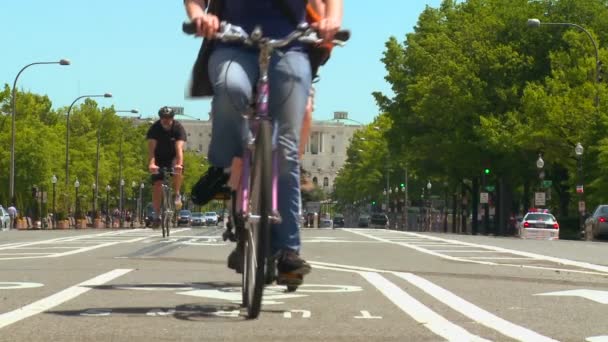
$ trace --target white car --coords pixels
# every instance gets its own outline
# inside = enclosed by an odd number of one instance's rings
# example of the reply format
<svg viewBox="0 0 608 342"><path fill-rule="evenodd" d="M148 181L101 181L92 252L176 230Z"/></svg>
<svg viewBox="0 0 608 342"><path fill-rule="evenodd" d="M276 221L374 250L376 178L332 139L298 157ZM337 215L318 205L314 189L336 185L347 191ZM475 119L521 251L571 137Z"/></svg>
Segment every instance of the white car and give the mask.
<svg viewBox="0 0 608 342"><path fill-rule="evenodd" d="M555 217L547 211L533 211L526 214L519 225L519 237L525 239L534 239L557 240L559 239L559 225Z"/></svg>
<svg viewBox="0 0 608 342"><path fill-rule="evenodd" d="M214 225L214 226L218 224L218 216L216 212L206 212L204 216L205 218L205 224L208 225Z"/></svg>
<svg viewBox="0 0 608 342"><path fill-rule="evenodd" d="M0 205L0 229L8 229L10 225L10 217L7 210Z"/></svg>

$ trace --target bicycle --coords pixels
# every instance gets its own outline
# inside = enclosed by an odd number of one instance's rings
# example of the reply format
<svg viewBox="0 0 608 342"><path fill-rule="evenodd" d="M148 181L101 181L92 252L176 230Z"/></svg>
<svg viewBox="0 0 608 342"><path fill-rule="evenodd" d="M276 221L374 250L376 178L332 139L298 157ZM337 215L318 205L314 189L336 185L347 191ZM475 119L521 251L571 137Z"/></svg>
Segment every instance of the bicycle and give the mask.
<svg viewBox="0 0 608 342"><path fill-rule="evenodd" d="M269 89L268 72L271 56L275 49L286 46L295 40L307 44L315 44L320 42L316 32L304 24L283 39L272 39L263 37L261 29L257 26L250 35L238 26L223 22L214 38L225 42L240 43L259 50L259 75L250 110L244 115L244 124L250 134L244 146L243 165L239 188L232 192L230 204L230 223L223 238L237 242L241 249L240 253L243 257L242 288L242 305L247 308L247 317L253 319L259 316L263 294L264 286L272 283L276 277L276 260L270 254L270 237L271 225L282 222L278 210L278 173L279 157L276 139L276 134L272 119L268 112L268 101ZM193 23L183 23L182 28L184 33L193 34L197 31ZM348 31L343 31L339 34L346 39L333 41L337 45L343 45L350 35ZM296 291L297 285L287 285L289 291ZM231 233L234 226L235 232Z"/></svg>
<svg viewBox="0 0 608 342"><path fill-rule="evenodd" d="M163 237L168 237L170 234L170 230L173 220L175 211L174 210L174 205L172 193L172 185L170 181L174 172L173 168L161 167L158 172L162 176L161 193L160 217L161 221L161 225L162 233Z"/></svg>

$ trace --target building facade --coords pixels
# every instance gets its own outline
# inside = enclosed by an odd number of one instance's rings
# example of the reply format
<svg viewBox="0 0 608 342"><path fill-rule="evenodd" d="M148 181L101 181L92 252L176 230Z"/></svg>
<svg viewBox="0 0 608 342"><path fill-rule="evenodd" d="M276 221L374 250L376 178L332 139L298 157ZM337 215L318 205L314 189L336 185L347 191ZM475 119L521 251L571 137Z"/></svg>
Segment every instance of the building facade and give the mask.
<svg viewBox="0 0 608 342"><path fill-rule="evenodd" d="M315 121L312 125L310 137L306 147L302 162L302 167L309 172L314 183L327 192L331 192L336 177L339 171L345 162L347 157L346 152L355 131L362 127L359 125L351 125L338 121ZM186 145L186 150L207 154L211 137L211 120L180 120L186 130L188 137L188 141Z"/></svg>

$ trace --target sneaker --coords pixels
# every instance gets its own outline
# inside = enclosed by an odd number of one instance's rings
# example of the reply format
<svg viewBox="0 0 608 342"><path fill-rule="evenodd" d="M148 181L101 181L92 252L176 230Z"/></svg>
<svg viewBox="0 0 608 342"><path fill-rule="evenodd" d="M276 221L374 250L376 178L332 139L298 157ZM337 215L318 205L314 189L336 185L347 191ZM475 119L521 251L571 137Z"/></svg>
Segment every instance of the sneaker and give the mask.
<svg viewBox="0 0 608 342"><path fill-rule="evenodd" d="M237 273L242 274L243 272L243 262L242 249L241 247L240 249L238 245L231 252L228 257L227 263L228 267L228 268L232 269Z"/></svg>
<svg viewBox="0 0 608 342"><path fill-rule="evenodd" d="M284 250L279 255L277 263L277 267L279 274L294 274L303 275L308 274L311 270L311 266L304 260L298 255L298 253L292 250Z"/></svg>
<svg viewBox="0 0 608 342"><path fill-rule="evenodd" d="M229 177L229 174L225 173L223 169L211 166L192 188L191 197L192 202L197 205L204 205L207 203L217 195L230 190L226 187L226 183Z"/></svg>
<svg viewBox="0 0 608 342"><path fill-rule="evenodd" d="M181 194L176 194L174 198L174 202L175 210L178 211L182 208Z"/></svg>
<svg viewBox="0 0 608 342"><path fill-rule="evenodd" d="M311 178L310 179L310 174L304 169L301 166L300 171L300 187L301 191L308 192L312 191L314 188L314 184Z"/></svg>

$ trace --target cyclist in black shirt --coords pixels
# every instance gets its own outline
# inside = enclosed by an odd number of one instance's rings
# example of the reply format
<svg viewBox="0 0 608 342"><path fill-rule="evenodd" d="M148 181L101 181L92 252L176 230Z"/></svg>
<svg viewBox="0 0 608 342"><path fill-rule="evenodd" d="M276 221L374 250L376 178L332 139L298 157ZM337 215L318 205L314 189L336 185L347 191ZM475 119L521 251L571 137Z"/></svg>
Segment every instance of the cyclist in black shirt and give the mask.
<svg viewBox="0 0 608 342"><path fill-rule="evenodd" d="M157 171L162 167L174 169L173 179L176 211L180 209L182 205L180 192L183 176L183 150L187 137L185 130L182 124L174 119L175 114L173 109L165 106L160 109L158 113L160 119L153 123L147 132L149 168L153 185L153 205L155 212L155 225L158 226L159 220L160 203L162 176Z"/></svg>

